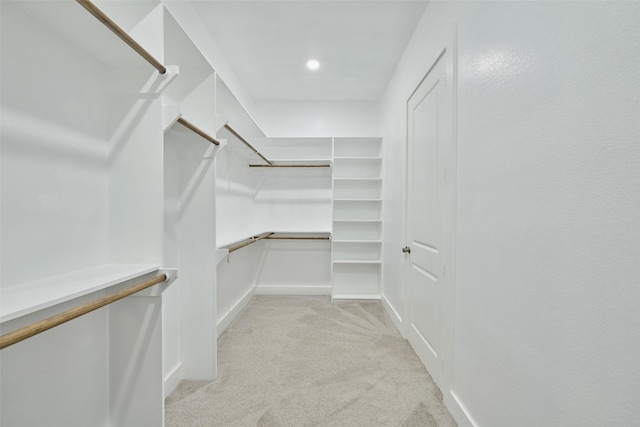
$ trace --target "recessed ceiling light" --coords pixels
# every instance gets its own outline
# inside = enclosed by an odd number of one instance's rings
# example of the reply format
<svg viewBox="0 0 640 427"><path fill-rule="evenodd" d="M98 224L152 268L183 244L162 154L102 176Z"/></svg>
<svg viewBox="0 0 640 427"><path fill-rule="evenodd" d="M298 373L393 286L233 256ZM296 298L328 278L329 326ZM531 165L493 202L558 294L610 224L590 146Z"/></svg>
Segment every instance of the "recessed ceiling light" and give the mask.
<svg viewBox="0 0 640 427"><path fill-rule="evenodd" d="M316 70L319 68L320 64L318 60L314 59L310 59L306 64L308 69L312 70Z"/></svg>

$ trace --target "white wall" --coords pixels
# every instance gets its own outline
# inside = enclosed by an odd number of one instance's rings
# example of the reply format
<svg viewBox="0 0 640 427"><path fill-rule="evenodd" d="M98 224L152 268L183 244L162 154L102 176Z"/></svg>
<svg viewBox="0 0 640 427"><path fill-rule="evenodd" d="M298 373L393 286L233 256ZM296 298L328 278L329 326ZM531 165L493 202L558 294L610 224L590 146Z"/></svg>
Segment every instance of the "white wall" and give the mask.
<svg viewBox="0 0 640 427"><path fill-rule="evenodd" d="M255 102L252 107L252 113L254 117L269 137L353 136L377 136L379 131L379 104L374 102Z"/></svg>
<svg viewBox="0 0 640 427"><path fill-rule="evenodd" d="M221 335L249 301L255 292L256 276L265 253L262 242L258 242L233 252L224 260L217 265L217 292L216 299L217 321L217 335Z"/></svg>
<svg viewBox="0 0 640 427"><path fill-rule="evenodd" d="M247 238L259 231L253 229L254 189L254 182L245 159L240 157L228 147L224 147L216 158L216 198L218 202L216 206L216 234L217 246L223 246Z"/></svg>
<svg viewBox="0 0 640 427"><path fill-rule="evenodd" d="M406 101L433 61L440 47L435 41L447 34L451 22L458 22L458 174L456 324L453 392L476 426L504 426L637 425L640 421L640 372L636 358L640 351L640 214L640 149L638 143L640 126L640 2L437 2L431 1L388 87L381 107L385 150L385 176L397 176L404 170ZM391 306L402 314L404 290L396 279L402 273L404 183L385 180L385 269L384 294Z"/></svg>
<svg viewBox="0 0 640 427"><path fill-rule="evenodd" d="M11 60L2 60L2 208L1 217L2 273L1 284L3 288L95 266L107 262L109 236L108 199L109 107L106 89L108 74L97 60L71 46L11 3L7 3L2 9L2 56ZM45 77L39 70L49 69ZM33 45L29 52L24 45Z"/></svg>

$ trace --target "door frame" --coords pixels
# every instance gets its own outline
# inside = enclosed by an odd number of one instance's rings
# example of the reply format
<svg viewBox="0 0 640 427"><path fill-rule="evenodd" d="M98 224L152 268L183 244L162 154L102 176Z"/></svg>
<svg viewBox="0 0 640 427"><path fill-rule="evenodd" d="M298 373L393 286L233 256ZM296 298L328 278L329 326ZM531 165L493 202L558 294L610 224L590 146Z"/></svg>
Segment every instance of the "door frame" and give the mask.
<svg viewBox="0 0 640 427"><path fill-rule="evenodd" d="M456 290L456 246L457 224L457 100L458 72L457 25L453 24L437 44L438 48L430 61L427 71L417 83L406 99L405 112L406 131L405 138L405 188L404 221L404 237L405 245L410 244L409 231L409 193L410 165L409 151L410 137L409 120L410 108L409 101L440 60L444 60L447 89L446 95L451 103L451 125L450 132L451 146L447 163L447 193L446 202L452 215L444 225L443 236L443 241L446 252L443 257L446 268L447 285L444 298L443 319L445 323L442 346L442 352L444 356L444 372L442 382L439 386L444 395L445 402L453 391L454 385L455 304ZM403 336L408 337L411 324L409 273L411 266L410 257L405 254L402 279L404 294Z"/></svg>

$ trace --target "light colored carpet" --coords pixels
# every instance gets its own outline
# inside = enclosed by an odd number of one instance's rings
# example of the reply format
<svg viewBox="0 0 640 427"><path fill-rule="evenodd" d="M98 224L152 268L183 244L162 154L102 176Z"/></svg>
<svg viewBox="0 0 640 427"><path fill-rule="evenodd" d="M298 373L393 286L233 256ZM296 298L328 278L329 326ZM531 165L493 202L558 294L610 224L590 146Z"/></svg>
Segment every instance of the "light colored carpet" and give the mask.
<svg viewBox="0 0 640 427"><path fill-rule="evenodd" d="M357 301L332 303L328 297L274 297L256 296L219 339L219 378L214 382L183 381L166 401L166 427L230 426L417 426L423 427L456 425L442 402L442 395L408 343L403 340L386 314L380 302Z"/></svg>

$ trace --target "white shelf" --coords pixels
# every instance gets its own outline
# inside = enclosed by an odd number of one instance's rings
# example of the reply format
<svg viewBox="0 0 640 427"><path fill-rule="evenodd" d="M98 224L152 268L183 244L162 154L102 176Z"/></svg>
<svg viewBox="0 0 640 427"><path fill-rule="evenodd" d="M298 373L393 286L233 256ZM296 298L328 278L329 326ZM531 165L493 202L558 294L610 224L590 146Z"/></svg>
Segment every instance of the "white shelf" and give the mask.
<svg viewBox="0 0 640 427"><path fill-rule="evenodd" d="M379 299L382 265L382 160L380 156L382 151L382 138L334 138L333 210L333 227L334 237L332 251L333 260L332 295L333 299Z"/></svg>
<svg viewBox="0 0 640 427"><path fill-rule="evenodd" d="M335 138L334 144L335 144L335 157L352 156L366 157L375 156L381 156L382 139L378 137L368 138Z"/></svg>
<svg viewBox="0 0 640 427"><path fill-rule="evenodd" d="M356 299L380 297L381 272L382 266L380 261L365 261L356 260L352 261L342 261L333 263L333 282L332 299Z"/></svg>
<svg viewBox="0 0 640 427"><path fill-rule="evenodd" d="M365 240L367 239L342 239L338 240L334 239L334 243L370 243L381 244L382 242L381 240L377 239Z"/></svg>
<svg viewBox="0 0 640 427"><path fill-rule="evenodd" d="M360 241L358 242L334 242L333 249L333 256L335 261L345 260L364 261L380 261L382 255L380 242L367 241L365 242Z"/></svg>
<svg viewBox="0 0 640 427"><path fill-rule="evenodd" d="M359 219L334 219L333 222L336 223L380 223L383 221L379 220Z"/></svg>
<svg viewBox="0 0 640 427"><path fill-rule="evenodd" d="M340 200L338 201L334 201L334 221L341 220L381 220L381 201L355 200Z"/></svg>
<svg viewBox="0 0 640 427"><path fill-rule="evenodd" d="M291 166L302 167L309 166L314 168L325 169L330 172L332 164L331 159L274 159L267 157L271 162L275 167L282 166L286 167L282 169L295 169L290 167L288 168L285 166ZM250 166L254 167L265 168L270 168L270 166L265 164L263 160L262 162L256 164L252 163Z"/></svg>
<svg viewBox="0 0 640 427"><path fill-rule="evenodd" d="M361 161L363 162L368 161L381 161L382 159L381 157L377 156L373 157L359 156L358 157L352 156L347 156L343 157L339 156L335 156L334 159L337 160Z"/></svg>
<svg viewBox="0 0 640 427"><path fill-rule="evenodd" d="M158 270L159 265L139 264L105 264L96 267L32 282L13 286L2 290L0 305L0 322L6 322L71 300L109 287Z"/></svg>
<svg viewBox="0 0 640 427"><path fill-rule="evenodd" d="M381 241L382 235L382 231L381 222L367 221L361 221L357 222L334 222L333 234L335 241L361 241L365 240L374 241Z"/></svg>
<svg viewBox="0 0 640 427"><path fill-rule="evenodd" d="M360 199L356 198L342 198L338 199L334 199L335 202L381 202L382 200L383 199L375 198L364 198Z"/></svg>
<svg viewBox="0 0 640 427"><path fill-rule="evenodd" d="M346 158L340 158L336 157L334 160L334 179L381 179L382 163L382 158L358 158L352 157Z"/></svg>
<svg viewBox="0 0 640 427"><path fill-rule="evenodd" d="M381 182L383 178L334 178L334 181L341 182L359 181L363 181L367 182L368 181L377 182Z"/></svg>
<svg viewBox="0 0 640 427"><path fill-rule="evenodd" d="M331 299L335 301L338 300L358 300L377 301L382 299L381 294L370 294L372 295L364 294L334 294Z"/></svg>
<svg viewBox="0 0 640 427"><path fill-rule="evenodd" d="M217 245L218 250L223 257L228 254L228 247L233 246L241 242L266 233L272 233L273 237L271 240L286 240L285 237L296 237L300 238L309 237L311 241L316 238L326 238L329 242L331 238L331 230L296 230L294 231L263 231L249 235L243 238L234 240L229 242ZM267 237L259 240L269 240L269 238Z"/></svg>
<svg viewBox="0 0 640 427"><path fill-rule="evenodd" d="M380 260L359 260L355 259L351 260L345 259L337 259L332 261L335 264L380 264L383 262Z"/></svg>

